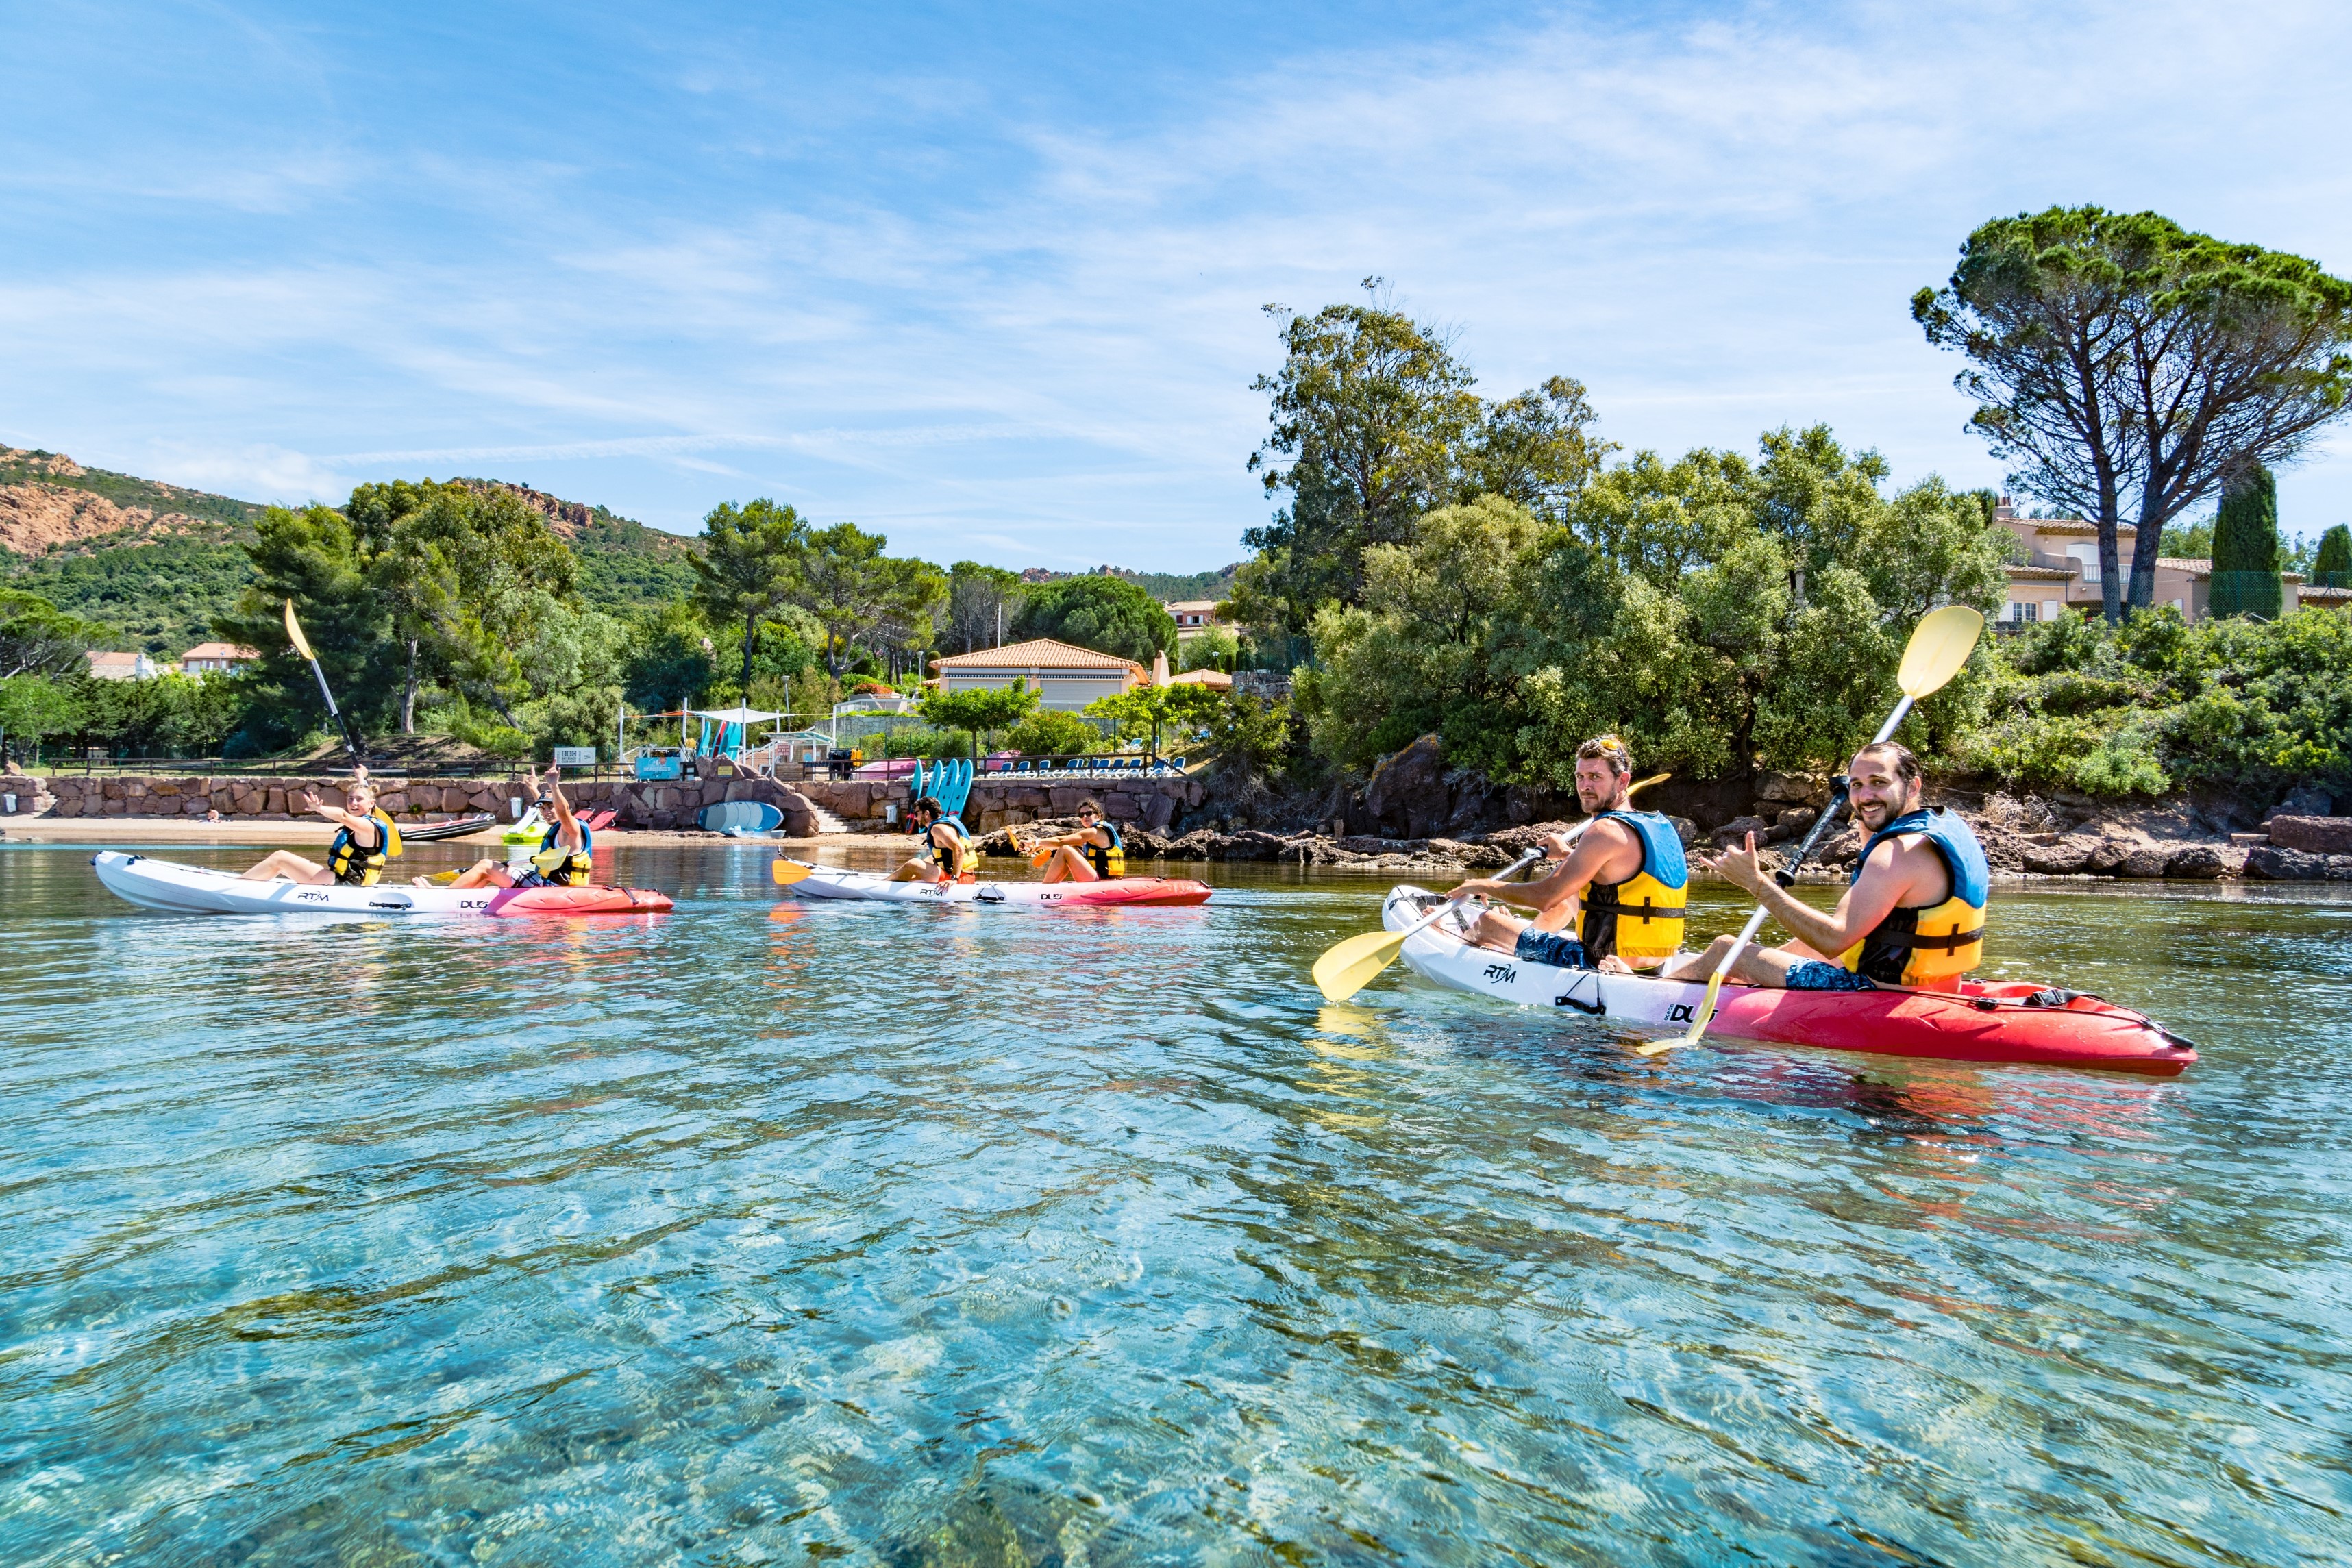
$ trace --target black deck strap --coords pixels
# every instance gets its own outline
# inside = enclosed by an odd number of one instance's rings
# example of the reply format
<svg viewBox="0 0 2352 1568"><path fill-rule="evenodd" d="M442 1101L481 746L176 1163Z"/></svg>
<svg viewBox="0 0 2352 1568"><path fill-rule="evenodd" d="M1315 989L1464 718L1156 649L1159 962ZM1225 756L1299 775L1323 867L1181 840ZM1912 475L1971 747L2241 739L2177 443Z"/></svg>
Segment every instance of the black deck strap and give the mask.
<svg viewBox="0 0 2352 1568"><path fill-rule="evenodd" d="M1593 1002L1588 1003L1578 1000L1573 993L1579 981L1572 981L1568 992L1555 998L1555 1006L1564 1006L1590 1016L1599 1017L1606 1015L1605 1002L1601 999L1598 982L1598 971L1583 971L1592 981L1595 997Z"/></svg>
<svg viewBox="0 0 2352 1568"><path fill-rule="evenodd" d="M1950 951L1980 941L1984 928L1979 927L1973 930L1932 936L1921 936L1915 934L1874 934L1868 940L1887 946L1917 949L1937 949Z"/></svg>

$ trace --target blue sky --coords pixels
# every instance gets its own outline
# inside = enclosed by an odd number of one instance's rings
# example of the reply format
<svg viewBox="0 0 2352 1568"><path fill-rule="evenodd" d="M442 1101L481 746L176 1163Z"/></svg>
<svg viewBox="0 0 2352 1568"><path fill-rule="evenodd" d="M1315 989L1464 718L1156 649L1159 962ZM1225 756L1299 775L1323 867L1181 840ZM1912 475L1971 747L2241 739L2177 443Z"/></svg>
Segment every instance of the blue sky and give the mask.
<svg viewBox="0 0 2352 1568"><path fill-rule="evenodd" d="M24 5L0 14L0 441L257 499L337 498L359 479L473 473L517 479L686 532L718 501L771 495L824 522L852 518L933 559L1190 570L1228 563L1269 506L1244 465L1265 422L1249 381L1277 359L1265 302L1311 309L1381 274L1402 308L1445 324L1490 396L1574 374L1624 447L1749 446L1766 427L1824 420L1911 478L1998 483L1950 383L1957 364L1923 343L1905 304L1983 218L2067 201L2139 208L2352 271L2352 169L2339 133L2352 6L2311 4L2014 5L1108 6ZM2352 433L2340 429L2281 483L2283 522L2306 533L2352 516Z"/></svg>

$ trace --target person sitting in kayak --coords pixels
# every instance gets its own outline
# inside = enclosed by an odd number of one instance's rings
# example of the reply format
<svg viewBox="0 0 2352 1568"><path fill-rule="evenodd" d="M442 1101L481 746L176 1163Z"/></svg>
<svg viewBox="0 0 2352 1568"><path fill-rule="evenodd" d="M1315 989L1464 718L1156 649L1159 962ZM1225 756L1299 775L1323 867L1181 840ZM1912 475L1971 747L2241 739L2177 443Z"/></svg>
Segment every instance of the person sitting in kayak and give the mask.
<svg viewBox="0 0 2352 1568"><path fill-rule="evenodd" d="M374 885L389 860L402 852L401 834L390 816L379 809L373 786L357 779L346 788L343 806L327 805L307 789L301 798L304 810L314 811L339 824L324 866L289 851L276 851L242 874L242 880L267 882L282 877L307 885Z"/></svg>
<svg viewBox="0 0 2352 1568"><path fill-rule="evenodd" d="M1796 899L1759 865L1752 832L1744 846L1700 865L1725 876L1759 902L1795 938L1777 948L1745 947L1727 977L1751 985L1804 990L1862 990L1887 985L1951 991L1981 961L1990 877L1984 851L1965 821L1941 809L1922 809L1922 774L1913 752L1890 741L1866 747L1850 761L1848 778L1853 815L1869 835L1843 897L1827 913ZM1672 978L1703 979L1711 973L1734 938L1726 935L1702 954L1676 965Z"/></svg>
<svg viewBox="0 0 2352 1568"><path fill-rule="evenodd" d="M909 807L908 817L919 837L918 853L894 872L893 881L956 882L967 878L971 852L968 831L959 817L947 811L936 798L925 795Z"/></svg>
<svg viewBox="0 0 2352 1568"><path fill-rule="evenodd" d="M1070 833L1032 841L1024 848L1024 852L1044 849L1052 852L1042 881L1048 883L1069 881L1086 882L1117 879L1125 876L1124 841L1116 826L1108 820L1098 801L1089 799L1082 800L1076 810L1079 827Z"/></svg>
<svg viewBox="0 0 2352 1568"><path fill-rule="evenodd" d="M487 885L509 888L588 885L593 874L593 838L589 829L578 819L560 785L560 768L550 767L543 782L536 771L526 772L526 780L536 794L535 807L542 816L551 811L555 819L541 840L541 848L525 862L511 865L495 858L484 858L459 874L449 885L459 890ZM417 885L428 885L428 878L418 877Z"/></svg>
<svg viewBox="0 0 2352 1568"><path fill-rule="evenodd" d="M1597 819L1572 847L1560 833L1543 840L1548 856L1561 862L1549 874L1519 884L1475 878L1453 890L1454 899L1476 895L1532 907L1538 913L1526 922L1489 906L1469 929L1469 942L1533 962L1622 974L1659 967L1679 950L1683 936L1688 872L1679 835L1664 816L1626 809L1633 768L1628 747L1616 736L1603 736L1578 747L1575 779L1580 803Z"/></svg>

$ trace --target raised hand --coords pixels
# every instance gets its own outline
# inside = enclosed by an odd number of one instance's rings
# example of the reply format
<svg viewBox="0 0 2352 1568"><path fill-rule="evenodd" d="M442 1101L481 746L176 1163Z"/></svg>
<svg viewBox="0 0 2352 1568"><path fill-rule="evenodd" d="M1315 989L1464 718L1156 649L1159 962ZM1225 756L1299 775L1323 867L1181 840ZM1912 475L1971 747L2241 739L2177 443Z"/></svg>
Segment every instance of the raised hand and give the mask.
<svg viewBox="0 0 2352 1568"><path fill-rule="evenodd" d="M1750 894L1760 894L1767 877L1759 862L1754 831L1745 834L1745 847L1729 849L1711 863L1701 860L1702 869L1720 874Z"/></svg>

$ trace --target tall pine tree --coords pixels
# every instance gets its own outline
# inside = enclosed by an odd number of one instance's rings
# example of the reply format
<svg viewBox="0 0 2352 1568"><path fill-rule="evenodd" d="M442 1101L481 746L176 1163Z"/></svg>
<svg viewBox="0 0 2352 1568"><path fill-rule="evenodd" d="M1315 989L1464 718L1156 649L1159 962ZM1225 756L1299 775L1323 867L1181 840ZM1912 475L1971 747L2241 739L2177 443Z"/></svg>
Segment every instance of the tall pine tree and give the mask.
<svg viewBox="0 0 2352 1568"><path fill-rule="evenodd" d="M2283 594L2278 567L2279 549L2275 483L2270 469L2257 463L2238 467L2227 480L2215 525L2210 609L2216 615L2246 614L2274 621L2281 612Z"/></svg>
<svg viewBox="0 0 2352 1568"><path fill-rule="evenodd" d="M2330 587L2352 587L2352 525L2339 523L2326 530L2320 541L2311 580L2315 585Z"/></svg>

